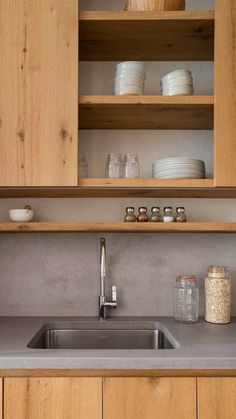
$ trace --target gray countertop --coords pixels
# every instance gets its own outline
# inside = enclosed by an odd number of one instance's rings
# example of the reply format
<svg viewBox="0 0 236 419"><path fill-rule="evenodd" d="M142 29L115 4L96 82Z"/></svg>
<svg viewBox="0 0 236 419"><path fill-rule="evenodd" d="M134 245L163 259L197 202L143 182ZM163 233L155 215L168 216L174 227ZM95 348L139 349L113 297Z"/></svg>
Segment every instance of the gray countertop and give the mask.
<svg viewBox="0 0 236 419"><path fill-rule="evenodd" d="M173 336L178 343L177 349L154 350L61 350L30 349L26 346L45 323L60 321L86 321L97 320L93 318L60 318L26 317L0 317L0 369L236 369L236 318L228 325L213 325L201 320L195 324L182 324L175 322L172 318L158 317L133 318L133 319L116 318L103 321L103 325L113 322L124 321L148 321L161 323Z"/></svg>

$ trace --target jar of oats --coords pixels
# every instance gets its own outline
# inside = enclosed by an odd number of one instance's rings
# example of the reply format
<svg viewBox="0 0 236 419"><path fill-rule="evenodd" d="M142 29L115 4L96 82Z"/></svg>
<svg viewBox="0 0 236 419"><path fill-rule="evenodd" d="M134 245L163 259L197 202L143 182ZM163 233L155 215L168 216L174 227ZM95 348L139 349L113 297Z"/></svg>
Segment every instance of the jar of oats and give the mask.
<svg viewBox="0 0 236 419"><path fill-rule="evenodd" d="M208 268L208 276L205 280L205 320L212 323L223 324L230 323L231 319L231 278L227 267L221 266L212 266Z"/></svg>

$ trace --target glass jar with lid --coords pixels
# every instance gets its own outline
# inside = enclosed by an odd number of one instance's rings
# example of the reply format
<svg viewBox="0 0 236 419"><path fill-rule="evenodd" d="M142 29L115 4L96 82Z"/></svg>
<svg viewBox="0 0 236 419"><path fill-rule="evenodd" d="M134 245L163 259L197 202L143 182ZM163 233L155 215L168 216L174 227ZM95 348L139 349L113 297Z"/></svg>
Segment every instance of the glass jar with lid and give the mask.
<svg viewBox="0 0 236 419"><path fill-rule="evenodd" d="M150 222L161 222L162 220L160 213L160 208L158 207L152 207L151 212L150 218Z"/></svg>
<svg viewBox="0 0 236 419"><path fill-rule="evenodd" d="M193 323L198 322L199 310L199 290L197 286L197 277L194 275L183 275L176 278L176 284L174 287L174 319L180 322Z"/></svg>
<svg viewBox="0 0 236 419"><path fill-rule="evenodd" d="M134 207L127 207L126 209L126 213L124 217L124 222L135 222L136 220L135 210Z"/></svg>
<svg viewBox="0 0 236 419"><path fill-rule="evenodd" d="M187 220L187 218L185 212L185 208L183 207L177 207L176 210L176 222L186 222Z"/></svg>
<svg viewBox="0 0 236 419"><path fill-rule="evenodd" d="M165 207L164 210L163 218L163 222L173 222L175 221L173 213L173 208L171 207Z"/></svg>
<svg viewBox="0 0 236 419"><path fill-rule="evenodd" d="M123 177L126 178L137 178L140 176L139 159L138 155L135 155L127 154L124 156L123 167Z"/></svg>
<svg viewBox="0 0 236 419"><path fill-rule="evenodd" d="M105 170L105 174L106 178L122 178L123 172L123 158L121 154L116 154L112 153L108 155L107 156Z"/></svg>
<svg viewBox="0 0 236 419"><path fill-rule="evenodd" d="M224 266L212 266L208 268L208 275L205 279L205 321L212 323L223 324L230 323L231 319L231 279L228 268Z"/></svg>
<svg viewBox="0 0 236 419"><path fill-rule="evenodd" d="M141 207L140 206L139 211L137 218L137 222L147 222L149 221L149 217L147 213L147 208L145 207Z"/></svg>
<svg viewBox="0 0 236 419"><path fill-rule="evenodd" d="M79 155L79 178L88 178L88 164L84 155Z"/></svg>

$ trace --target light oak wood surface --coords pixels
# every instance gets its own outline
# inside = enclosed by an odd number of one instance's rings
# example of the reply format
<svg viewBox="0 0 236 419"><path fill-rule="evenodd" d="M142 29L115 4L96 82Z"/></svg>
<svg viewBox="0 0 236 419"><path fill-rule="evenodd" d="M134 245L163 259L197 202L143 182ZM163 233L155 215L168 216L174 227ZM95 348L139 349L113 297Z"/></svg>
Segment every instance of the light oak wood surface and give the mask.
<svg viewBox="0 0 236 419"><path fill-rule="evenodd" d="M81 12L80 17L80 60L90 61L124 61L122 60L171 61L188 60L192 61L213 60L214 54L214 11L172 11L169 12Z"/></svg>
<svg viewBox="0 0 236 419"><path fill-rule="evenodd" d="M213 179L163 179L141 178L134 179L104 178L81 178L79 181L79 186L85 188L162 188L209 188L213 187Z"/></svg>
<svg viewBox="0 0 236 419"><path fill-rule="evenodd" d="M181 419L196 419L196 379L192 378L157 378L105 378L104 383L104 419Z"/></svg>
<svg viewBox="0 0 236 419"><path fill-rule="evenodd" d="M6 223L0 223L0 233L34 233L39 232L43 233L58 232L103 232L138 233L206 233L204 232L213 233L236 233L236 223L222 222L198 222L176 223L137 223L114 222L38 222L20 223L8 222Z"/></svg>
<svg viewBox="0 0 236 419"><path fill-rule="evenodd" d="M102 378L6 378L4 381L4 419L97 419L102 419Z"/></svg>
<svg viewBox="0 0 236 419"><path fill-rule="evenodd" d="M2 162L0 166L0 186L77 186L78 172L77 166L78 86L78 0L0 0L0 90L1 94L0 107L0 153Z"/></svg>
<svg viewBox="0 0 236 419"><path fill-rule="evenodd" d="M236 30L236 13L235 0L216 0L215 33L215 106L214 110L215 154L215 163L214 167L215 185L220 187L229 186L236 186L236 141L235 137L236 129L236 71L236 40L235 36Z"/></svg>
<svg viewBox="0 0 236 419"><path fill-rule="evenodd" d="M236 378L226 378L198 378L198 419L236 419Z"/></svg>
<svg viewBox="0 0 236 419"><path fill-rule="evenodd" d="M130 95L114 96L80 96L79 102L80 116L79 123L80 129L170 129L213 130L213 108L214 100L213 96L134 96Z"/></svg>

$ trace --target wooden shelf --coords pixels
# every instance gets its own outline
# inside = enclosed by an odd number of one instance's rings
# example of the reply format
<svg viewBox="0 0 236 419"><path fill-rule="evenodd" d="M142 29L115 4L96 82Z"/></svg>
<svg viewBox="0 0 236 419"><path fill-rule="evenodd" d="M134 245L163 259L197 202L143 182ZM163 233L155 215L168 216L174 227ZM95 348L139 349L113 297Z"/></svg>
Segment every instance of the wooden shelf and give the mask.
<svg viewBox="0 0 236 419"><path fill-rule="evenodd" d="M141 60L152 61L208 61L214 59L214 11L177 11L173 12L161 12L157 13L149 12L80 12L80 60L91 61Z"/></svg>
<svg viewBox="0 0 236 419"><path fill-rule="evenodd" d="M213 130L213 108L214 100L213 96L173 96L169 97L163 96L80 96L79 113L79 123L80 129L144 129L203 130Z"/></svg>
<svg viewBox="0 0 236 419"><path fill-rule="evenodd" d="M230 233L236 233L236 223L212 222L198 222L176 223L135 223L113 222L42 222L20 223L15 223L0 223L0 233L32 233L36 232L40 233L61 232L117 232L138 233L142 232L147 233L202 233L206 232L211 233L221 233L225 232Z"/></svg>
<svg viewBox="0 0 236 419"><path fill-rule="evenodd" d="M100 178L88 178L84 179L79 179L79 186L83 188L138 188L209 188L213 187L213 179L150 179L143 178L135 179L122 179Z"/></svg>

